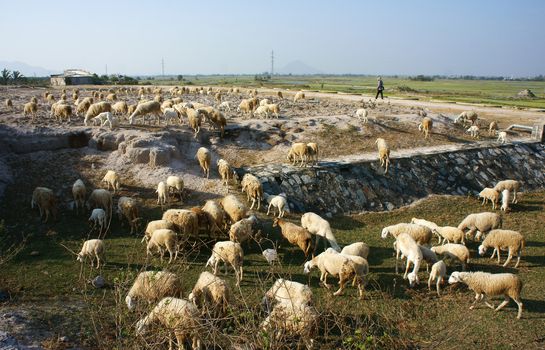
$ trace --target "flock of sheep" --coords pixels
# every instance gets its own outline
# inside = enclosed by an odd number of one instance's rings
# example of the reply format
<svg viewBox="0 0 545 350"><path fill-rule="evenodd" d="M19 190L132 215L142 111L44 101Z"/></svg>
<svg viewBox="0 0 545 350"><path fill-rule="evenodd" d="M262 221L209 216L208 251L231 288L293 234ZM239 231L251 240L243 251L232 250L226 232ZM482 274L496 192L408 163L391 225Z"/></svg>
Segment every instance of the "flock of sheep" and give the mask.
<svg viewBox="0 0 545 350"><path fill-rule="evenodd" d="M208 200L203 205L187 209L167 209L161 217L147 223L143 238L148 258L158 254L162 262L164 253L169 253L169 264L175 262L182 245L204 233L215 240L206 267L211 267L212 273L203 271L187 299L183 299L180 277L168 271L147 271L139 274L126 297L127 308L133 309L138 302L156 304L150 313L139 321L136 327L139 334L143 334L150 324L158 323L173 333L181 349L187 338L191 339L193 348L200 348L202 328L206 318L214 319L225 316L233 297L228 283L217 275L220 264L233 269L238 287L243 279L244 247L258 235L258 220L251 210L259 211L263 200L268 204L267 216L273 208L273 227L279 227L282 236L291 244L301 248L307 260L302 271L308 275L316 267L320 272L320 280L328 290L327 276L339 278L339 288L333 295L341 295L350 280L362 298L370 268L367 259L372 252L365 242L356 242L341 248L337 242L328 221L313 212L302 214L300 226L282 218L289 209L286 194L265 194L260 180L251 174L246 174L240 179L226 160L221 159L215 164L223 183L229 193L229 183L237 183L245 194L249 207L234 194L228 194L218 200ZM465 239L482 240L477 252L482 256L491 247L499 262L501 250L509 250L505 266L517 255L517 268L525 242L524 237L516 231L501 229L501 216L495 213L484 212L468 215L458 227L440 226L427 220L414 218L411 223L402 223L383 228L381 237L395 237L396 269L400 259L406 259L405 277L411 287L419 283L420 266L424 261L431 266L427 287L434 281L440 296L440 285L447 276L447 261L460 262L464 271L471 260ZM131 125L151 114L160 123L161 119L187 123L196 135L200 132L201 120L208 120L223 136L227 120L220 109L230 111L230 105L221 96L240 93L237 88L225 90L173 88L169 91L171 98L163 101L162 90L142 87L136 92L142 101L132 107L116 98L121 91L130 94L130 90L111 91L106 95L97 91L90 97L80 98L77 91L73 92L76 115L84 116L85 126L92 121L115 128L124 115ZM270 330L278 337L285 335L299 337L311 348L316 331L319 317L313 306L313 293L307 285L279 278L262 299L269 313L261 325L264 330ZM104 237L113 217L115 193L121 188L121 177L114 171L108 170L102 180L106 188L93 190L88 197L85 183L80 178L72 185L73 209L90 211L89 220L99 232L99 238L85 241L77 257L78 262L90 261L97 269L104 265L107 241ZM517 318L521 318L522 306L520 299L522 283L516 275L508 273L461 272L455 271L450 274L449 283L464 283L477 294L471 309L481 300L491 307L486 296L503 295L506 299L495 310L503 308L511 297L519 306ZM501 199L501 209L507 211L511 202L515 202L520 185L516 180L506 180L482 191L483 205L490 199L494 210ZM180 176L170 176L156 186L157 203L162 208L176 197L183 201L184 182ZM116 210L120 221L129 223L132 233L137 233L141 219L137 198L118 197ZM51 189L38 186L32 194L31 207L37 206L45 221L57 214L57 199ZM251 91L251 97L242 101L238 108L243 112L268 117L279 113L278 105L267 99L257 100L257 91ZM318 162L318 145L314 143L294 143L288 153L287 161L304 166ZM48 93L43 97L51 103L51 116L62 120L74 117L64 91L58 102ZM180 96L188 93L213 94L218 107L183 101ZM195 156L206 178L211 174L211 151L201 146ZM386 141L379 137L376 141L381 166L388 172L391 153ZM422 122L418 127L428 139L433 122L422 109ZM34 118L37 110L36 97L24 105L24 113ZM475 123L477 114L464 112L456 119L456 123ZM263 250L263 257L272 265L278 258L278 252L272 248ZM367 109L358 109L355 114L363 123L367 122ZM302 92L295 94L294 101L306 98ZM316 255L320 239L325 250ZM148 93L156 95L153 101L144 100ZM438 245L431 247L433 236L438 238ZM490 132L497 130L497 123L490 126ZM230 240L220 240L226 233Z"/></svg>

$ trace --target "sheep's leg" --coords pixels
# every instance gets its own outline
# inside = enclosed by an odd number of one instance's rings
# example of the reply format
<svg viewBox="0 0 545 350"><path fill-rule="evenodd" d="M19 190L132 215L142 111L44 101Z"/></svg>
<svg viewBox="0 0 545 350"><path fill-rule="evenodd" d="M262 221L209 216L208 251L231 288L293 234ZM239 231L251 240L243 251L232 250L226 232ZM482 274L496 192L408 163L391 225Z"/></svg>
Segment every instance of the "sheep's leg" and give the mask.
<svg viewBox="0 0 545 350"><path fill-rule="evenodd" d="M517 254L517 261L515 265L515 268L518 268L520 261L521 257L522 249L519 249L518 253Z"/></svg>
<svg viewBox="0 0 545 350"><path fill-rule="evenodd" d="M399 251L400 250L396 249L396 253L395 266L395 273L398 274L398 267L399 255Z"/></svg>
<svg viewBox="0 0 545 350"><path fill-rule="evenodd" d="M268 216L269 215L272 204L273 203L269 203L268 208L266 215Z"/></svg>
<svg viewBox="0 0 545 350"><path fill-rule="evenodd" d="M487 307L492 308L490 309L494 309L495 307L494 305L488 302L487 297L485 294L480 294L482 295L481 299Z"/></svg>
<svg viewBox="0 0 545 350"><path fill-rule="evenodd" d="M508 256L504 264L503 263L503 267L506 267L509 263L511 260L513 255L512 252L511 248L509 248L508 252ZM520 260L520 257L517 259ZM517 264L518 266L518 261Z"/></svg>
<svg viewBox="0 0 545 350"><path fill-rule="evenodd" d="M469 309L472 310L474 309L477 303L481 298L481 295L483 294L476 293L474 302L472 304Z"/></svg>
<svg viewBox="0 0 545 350"><path fill-rule="evenodd" d="M516 203L518 202L516 197L517 193L518 192L514 191L513 200L512 198L512 203Z"/></svg>
<svg viewBox="0 0 545 350"><path fill-rule="evenodd" d="M409 271L410 265L410 261L408 257L407 259L406 268L405 273L403 279L407 279L408 269Z"/></svg>
<svg viewBox="0 0 545 350"><path fill-rule="evenodd" d="M493 259L496 253L496 248L494 248L491 256L490 259Z"/></svg>
<svg viewBox="0 0 545 350"><path fill-rule="evenodd" d="M431 273L428 280L428 290L431 291L431 282L434 277L433 275L432 277Z"/></svg>
<svg viewBox="0 0 545 350"><path fill-rule="evenodd" d="M441 296L440 293L440 285L442 282L443 278L441 277L440 276L437 280L436 285L437 293L439 297Z"/></svg>
<svg viewBox="0 0 545 350"><path fill-rule="evenodd" d="M518 308L517 319L520 319L521 317L523 306L522 302L517 298L513 298L513 299L517 304Z"/></svg>
<svg viewBox="0 0 545 350"><path fill-rule="evenodd" d="M340 285L338 290L332 294L335 296L341 295L345 287L345 284L346 282L343 277L340 277L339 284Z"/></svg>
<svg viewBox="0 0 545 350"><path fill-rule="evenodd" d="M499 246L497 249L497 262L499 265L501 260L500 253L501 250Z"/></svg>

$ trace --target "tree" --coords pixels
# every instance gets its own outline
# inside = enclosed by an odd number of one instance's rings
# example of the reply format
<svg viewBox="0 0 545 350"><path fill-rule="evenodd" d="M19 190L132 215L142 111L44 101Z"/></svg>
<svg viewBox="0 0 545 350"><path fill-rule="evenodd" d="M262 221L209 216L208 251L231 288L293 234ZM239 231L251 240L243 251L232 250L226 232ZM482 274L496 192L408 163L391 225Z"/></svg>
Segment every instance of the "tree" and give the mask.
<svg viewBox="0 0 545 350"><path fill-rule="evenodd" d="M183 75L177 75L177 80L179 81L183 81Z"/></svg>
<svg viewBox="0 0 545 350"><path fill-rule="evenodd" d="M24 77L22 73L18 71L13 71L12 74L12 78L14 82L18 82L20 80Z"/></svg>
<svg viewBox="0 0 545 350"><path fill-rule="evenodd" d="M3 85L7 85L9 80L11 77L12 76L10 71L5 68L1 71L1 80Z"/></svg>

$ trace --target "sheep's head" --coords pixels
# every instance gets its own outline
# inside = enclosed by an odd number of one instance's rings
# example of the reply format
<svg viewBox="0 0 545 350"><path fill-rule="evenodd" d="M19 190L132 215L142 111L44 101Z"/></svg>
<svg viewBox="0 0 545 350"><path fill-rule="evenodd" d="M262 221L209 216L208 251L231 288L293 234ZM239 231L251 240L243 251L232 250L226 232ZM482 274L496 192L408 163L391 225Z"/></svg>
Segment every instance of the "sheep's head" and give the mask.
<svg viewBox="0 0 545 350"><path fill-rule="evenodd" d="M384 228L382 231L381 236L382 239L388 238L387 237L389 233L389 232L388 228Z"/></svg>
<svg viewBox="0 0 545 350"><path fill-rule="evenodd" d="M419 283L418 275L416 273L412 272L408 274L408 278L410 287L413 287L414 285Z"/></svg>
<svg viewBox="0 0 545 350"><path fill-rule="evenodd" d="M314 262L311 260L306 262L305 261L304 268L304 273L308 275L315 266Z"/></svg>
<svg viewBox="0 0 545 350"><path fill-rule="evenodd" d="M206 267L215 265L216 259L214 253L208 260L205 266Z"/></svg>
<svg viewBox="0 0 545 350"><path fill-rule="evenodd" d="M338 251L331 247L327 248L325 251L325 253L330 253L328 254L335 253L339 253Z"/></svg>
<svg viewBox="0 0 545 350"><path fill-rule="evenodd" d="M136 325L136 334L138 335L142 335L146 330L147 326L146 322L146 318L142 318L144 319L139 320Z"/></svg>
<svg viewBox="0 0 545 350"><path fill-rule="evenodd" d="M481 255L481 256L485 254L487 250L487 246L486 248L485 246L481 244L478 248L479 255Z"/></svg>
<svg viewBox="0 0 545 350"><path fill-rule="evenodd" d="M127 295L125 299L125 301L129 310L133 310L135 306L135 304L134 300L131 296Z"/></svg>
<svg viewBox="0 0 545 350"><path fill-rule="evenodd" d="M82 253L78 253L76 257L76 260L80 262L83 262L84 258Z"/></svg>
<svg viewBox="0 0 545 350"><path fill-rule="evenodd" d="M448 282L450 283L448 284L453 284L455 283L462 282L461 275L460 277L460 272L456 271L454 271L449 278Z"/></svg>

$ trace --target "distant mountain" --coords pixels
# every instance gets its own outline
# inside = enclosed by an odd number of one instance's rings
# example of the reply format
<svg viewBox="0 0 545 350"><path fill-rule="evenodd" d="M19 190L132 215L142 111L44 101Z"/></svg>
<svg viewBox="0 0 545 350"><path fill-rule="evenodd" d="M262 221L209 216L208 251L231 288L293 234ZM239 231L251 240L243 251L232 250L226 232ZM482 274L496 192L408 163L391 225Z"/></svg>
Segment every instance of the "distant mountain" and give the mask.
<svg viewBox="0 0 545 350"><path fill-rule="evenodd" d="M301 61L297 60L289 63L275 73L282 74L305 75L320 74L324 73L317 69L308 65Z"/></svg>
<svg viewBox="0 0 545 350"><path fill-rule="evenodd" d="M0 61L0 70L5 68L11 71L20 71L24 76L31 77L35 76L38 77L43 77L48 76L52 74L58 74L63 72L47 69L42 67L29 65L23 62L13 61L15 62Z"/></svg>

